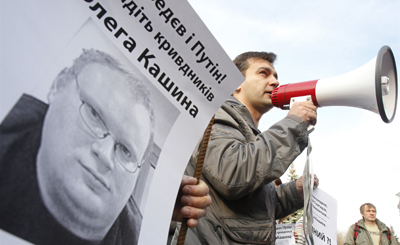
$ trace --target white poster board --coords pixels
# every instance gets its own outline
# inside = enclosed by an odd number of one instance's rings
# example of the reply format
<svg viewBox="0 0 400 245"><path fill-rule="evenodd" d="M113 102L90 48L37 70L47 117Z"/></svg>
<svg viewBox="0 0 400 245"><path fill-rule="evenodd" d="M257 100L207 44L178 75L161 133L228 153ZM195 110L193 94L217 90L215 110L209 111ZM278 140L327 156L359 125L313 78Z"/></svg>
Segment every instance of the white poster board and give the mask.
<svg viewBox="0 0 400 245"><path fill-rule="evenodd" d="M313 211L313 237L315 245L329 244L337 244L337 201L332 197L328 194L319 188L318 188L313 191L312 205Z"/></svg>
<svg viewBox="0 0 400 245"><path fill-rule="evenodd" d="M278 245L295 245L295 241L294 232L295 224L291 223L287 224L277 224L276 227L276 237L275 244Z"/></svg>
<svg viewBox="0 0 400 245"><path fill-rule="evenodd" d="M107 244L165 244L177 191L189 157L215 111L243 80L241 74L187 2L178 0L132 1L79 0L74 1L52 0L32 1L23 0L1 2L1 26L0 107L1 133L0 172L2 201L0 205L0 240L6 244L12 243L9 233L36 244L72 244L80 242L89 244L103 241ZM86 66L88 60L83 60L81 65L73 62L83 55L85 49L98 56L107 55L107 64ZM150 102L153 111L141 104L137 106L137 98L144 95ZM145 92L138 92L137 84L143 84ZM100 157L109 159L100 167ZM49 154L54 147L59 153ZM58 118L57 123L51 122L50 118ZM49 134L53 140L45 140ZM117 70L113 63L119 63ZM115 217L109 217L116 210Z"/></svg>
<svg viewBox="0 0 400 245"><path fill-rule="evenodd" d="M312 201L313 219L312 232L314 244L318 245L333 244L337 244L337 202L335 199L319 188L313 190ZM294 234L295 228L295 224L276 224L276 244L295 244L295 239ZM302 220L299 220L300 224L296 223L300 227L304 227L301 223ZM307 227L305 227L305 231L307 234Z"/></svg>

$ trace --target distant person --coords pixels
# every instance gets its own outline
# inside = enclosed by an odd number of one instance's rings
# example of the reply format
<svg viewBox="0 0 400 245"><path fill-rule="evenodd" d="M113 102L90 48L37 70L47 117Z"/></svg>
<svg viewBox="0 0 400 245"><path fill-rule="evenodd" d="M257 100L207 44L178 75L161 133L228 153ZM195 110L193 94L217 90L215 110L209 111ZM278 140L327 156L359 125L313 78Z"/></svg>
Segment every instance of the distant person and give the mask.
<svg viewBox="0 0 400 245"><path fill-rule="evenodd" d="M351 245L355 244L382 245L390 245L388 244L396 245L398 244L396 239L388 227L382 222L376 218L376 209L374 205L370 203L366 203L360 206L360 211L362 219L357 222L349 227L346 237L345 241L345 245L349 244Z"/></svg>
<svg viewBox="0 0 400 245"><path fill-rule="evenodd" d="M55 79L48 95L49 105L25 93L0 125L0 214L0 228L35 244L133 244L137 243L142 216L132 196L141 167L149 162L154 136L154 114L148 91L142 82L123 69L115 59L107 54L94 50L84 50L80 57L76 59L71 67L63 70ZM189 202L182 203L178 200L174 214L175 219L182 220L182 216L191 218L188 223L190 228L196 226L198 218L206 214L205 208L212 202L208 194L208 187L203 183L196 186L196 179L184 177L180 191L181 195L189 195Z"/></svg>

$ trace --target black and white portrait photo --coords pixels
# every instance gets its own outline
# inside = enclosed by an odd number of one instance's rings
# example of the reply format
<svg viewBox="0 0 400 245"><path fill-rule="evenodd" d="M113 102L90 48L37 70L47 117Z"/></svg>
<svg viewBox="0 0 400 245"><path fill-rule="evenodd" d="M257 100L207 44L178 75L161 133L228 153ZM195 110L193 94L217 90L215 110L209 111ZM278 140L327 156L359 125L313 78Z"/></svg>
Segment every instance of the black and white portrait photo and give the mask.
<svg viewBox="0 0 400 245"><path fill-rule="evenodd" d="M131 66L125 66L110 54L93 48L81 49L80 55L74 59L72 65L61 70L52 82L47 94L47 103L29 94L23 94L5 117L0 126L0 196L5 197L0 203L0 228L27 241L37 244L137 244L145 201L146 191L151 180L151 175L155 170L162 145L169 130L179 113L152 85ZM84 29L94 28L89 20ZM157 118L163 118L162 123L157 122Z"/></svg>
<svg viewBox="0 0 400 245"><path fill-rule="evenodd" d="M207 184L183 173L190 157L215 112L242 80L242 75L187 1L108 1L20 0L2 2L0 10L0 180L0 243L22 245L28 244L49 245L61 244L106 245L166 244L170 235L171 221L180 222L186 217L191 228L197 224L197 220L205 215L206 206L210 205ZM184 203L181 199L186 195L205 202Z"/></svg>

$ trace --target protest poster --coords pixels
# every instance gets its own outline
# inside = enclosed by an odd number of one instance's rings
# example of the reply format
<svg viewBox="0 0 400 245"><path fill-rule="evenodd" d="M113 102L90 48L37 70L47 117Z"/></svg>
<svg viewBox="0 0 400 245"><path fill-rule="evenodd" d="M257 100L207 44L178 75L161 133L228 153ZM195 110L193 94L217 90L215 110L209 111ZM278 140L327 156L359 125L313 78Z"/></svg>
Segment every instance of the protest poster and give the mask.
<svg viewBox="0 0 400 245"><path fill-rule="evenodd" d="M328 194L319 188L316 188L313 192L312 200L313 216L313 227L312 227L314 243L317 245L329 244L327 245L337 244L337 201L332 197Z"/></svg>
<svg viewBox="0 0 400 245"><path fill-rule="evenodd" d="M312 199L312 207L313 217L312 228L313 244L320 245L333 244L337 244L337 201L325 192L319 188L313 190ZM304 219L300 219L294 224L289 223L276 225L276 244L295 244L294 231L301 237L301 241L308 239L310 244L309 236L304 237L304 233L308 235L307 222L303 223Z"/></svg>
<svg viewBox="0 0 400 245"><path fill-rule="evenodd" d="M194 148L215 111L243 80L242 76L187 2L174 0L99 1L87 0L73 1L51 0L34 1L22 0L2 2L1 8L0 137L0 194L2 198L0 205L0 240L6 244L22 239L30 243L43 244L165 244L175 199L185 166Z"/></svg>
<svg viewBox="0 0 400 245"><path fill-rule="evenodd" d="M288 224L276 224L276 237L275 244L278 245L295 245L295 241L294 232L295 224L291 223L286 223Z"/></svg>

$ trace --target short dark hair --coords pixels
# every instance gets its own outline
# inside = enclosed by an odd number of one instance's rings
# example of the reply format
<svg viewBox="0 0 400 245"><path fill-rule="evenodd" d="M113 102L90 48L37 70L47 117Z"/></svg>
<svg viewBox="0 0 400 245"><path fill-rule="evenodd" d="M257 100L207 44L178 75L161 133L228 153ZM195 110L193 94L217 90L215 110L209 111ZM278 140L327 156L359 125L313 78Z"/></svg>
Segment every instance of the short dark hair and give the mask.
<svg viewBox="0 0 400 245"><path fill-rule="evenodd" d="M369 203L365 203L361 205L360 208L360 212L363 213L364 213L365 206L368 206L370 208L374 208L376 211L376 208L373 204Z"/></svg>
<svg viewBox="0 0 400 245"><path fill-rule="evenodd" d="M240 54L233 61L234 63L242 74L245 75L245 71L249 68L250 64L250 61L261 59L268 61L272 64L273 64L277 56L276 54L271 52L266 52L251 51Z"/></svg>

